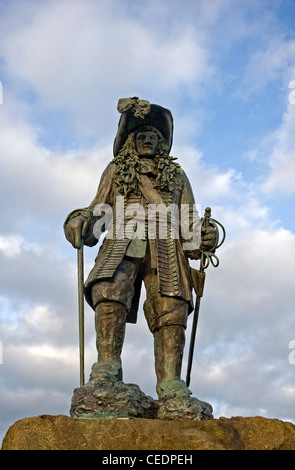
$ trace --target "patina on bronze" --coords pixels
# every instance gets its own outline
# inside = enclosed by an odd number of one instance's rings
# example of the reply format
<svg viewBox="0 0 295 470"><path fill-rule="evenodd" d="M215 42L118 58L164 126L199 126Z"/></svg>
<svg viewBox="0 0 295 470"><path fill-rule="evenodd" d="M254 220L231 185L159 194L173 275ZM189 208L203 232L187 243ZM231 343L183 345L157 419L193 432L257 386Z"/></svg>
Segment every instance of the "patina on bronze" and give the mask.
<svg viewBox="0 0 295 470"><path fill-rule="evenodd" d="M187 385L181 378L181 372L188 316L193 309L192 282L189 259L203 259L204 252L213 257L218 235L216 225L208 222L201 233L201 246L194 235L200 222L195 216L195 201L188 178L174 157L170 156L173 136L173 120L171 111L135 97L119 100L118 109L121 115L114 144L114 157L103 173L96 196L88 207L72 211L65 221L64 228L66 237L73 246L81 250L81 245L95 246L102 232L108 231L84 286L85 298L95 312L96 343L99 359L93 364L89 382L84 385L83 371L81 366L80 388L75 390L72 400L71 416L94 418L121 416L165 419L188 418L201 420L212 418L212 406L193 397ZM147 397L136 385L123 383L121 355L125 334L126 322L136 323L142 282L145 286L146 294L144 312L149 328L154 337L154 350L158 400ZM166 225L161 218L166 208L173 209L167 214ZM187 227L182 220L190 220ZM83 312L80 292L80 310ZM153 213L155 207L162 211ZM179 213L181 208L181 232ZM80 272L82 250L80 253Z"/></svg>

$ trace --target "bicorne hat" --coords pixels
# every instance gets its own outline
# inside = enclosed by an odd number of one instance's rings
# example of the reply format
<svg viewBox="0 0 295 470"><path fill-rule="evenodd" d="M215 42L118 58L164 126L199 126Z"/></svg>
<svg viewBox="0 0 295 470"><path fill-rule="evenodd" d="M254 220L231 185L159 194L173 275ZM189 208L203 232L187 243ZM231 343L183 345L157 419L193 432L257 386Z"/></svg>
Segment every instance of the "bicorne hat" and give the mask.
<svg viewBox="0 0 295 470"><path fill-rule="evenodd" d="M117 134L114 143L113 150L114 156L117 156L125 142L130 132L131 132L144 125L152 125L158 129L167 141L170 153L173 136L173 118L171 113L169 110L158 105L152 104L145 100L139 100L138 97L119 99L117 108L121 115L118 126Z"/></svg>

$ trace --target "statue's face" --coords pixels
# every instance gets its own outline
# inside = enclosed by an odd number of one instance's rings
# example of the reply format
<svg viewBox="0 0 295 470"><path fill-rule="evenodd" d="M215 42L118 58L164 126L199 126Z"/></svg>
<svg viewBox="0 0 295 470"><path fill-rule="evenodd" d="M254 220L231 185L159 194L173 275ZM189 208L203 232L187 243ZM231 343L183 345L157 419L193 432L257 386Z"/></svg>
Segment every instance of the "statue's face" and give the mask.
<svg viewBox="0 0 295 470"><path fill-rule="evenodd" d="M148 157L153 157L156 155L158 147L159 141L158 137L156 133L151 131L142 131L144 132L139 132L136 136L136 148L139 155L139 156Z"/></svg>

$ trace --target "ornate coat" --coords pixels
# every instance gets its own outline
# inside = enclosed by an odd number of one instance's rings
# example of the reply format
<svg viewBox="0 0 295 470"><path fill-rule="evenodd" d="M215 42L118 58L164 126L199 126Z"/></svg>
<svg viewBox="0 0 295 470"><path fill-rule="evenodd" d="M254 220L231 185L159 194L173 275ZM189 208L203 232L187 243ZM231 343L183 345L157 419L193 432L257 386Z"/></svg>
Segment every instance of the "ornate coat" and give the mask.
<svg viewBox="0 0 295 470"><path fill-rule="evenodd" d="M100 229L110 230L111 236L106 236L100 248L93 267L85 283L85 298L92 307L91 288L98 281L112 278L113 274L125 255L137 258L144 258L147 252L151 258L151 267L156 269L158 280L158 290L162 295L182 298L188 302L192 311L192 288L188 258L198 259L200 255L197 244L194 250L183 250L183 244L186 240L181 237L183 229L178 231L180 237L171 237L171 232L179 227L179 218L167 217L167 237L159 237L158 226L152 238L149 231L148 208L152 205L164 204L167 208L171 203L180 210L182 206L182 213L186 217L191 216L194 209L194 199L190 184L187 177L181 168L174 178L172 191L155 190L153 186L156 177L145 170L139 177L140 183L138 193L131 193L123 198L119 188L115 183L115 173L116 165L111 162L104 171L95 197L88 208L75 210L66 218L65 226L70 219L80 214L88 218L89 224L84 239L84 243L89 246L93 246L99 241L95 224L101 220L101 210L99 216L96 209L110 207L112 212L108 227L100 227ZM134 216L132 208L136 209L138 206L144 209L144 221L145 225L144 234L141 238L134 237ZM142 279L138 279L135 288L135 294L132 307L126 321L135 323L136 319ZM143 216L137 214L137 222ZM192 222L188 230L192 230Z"/></svg>

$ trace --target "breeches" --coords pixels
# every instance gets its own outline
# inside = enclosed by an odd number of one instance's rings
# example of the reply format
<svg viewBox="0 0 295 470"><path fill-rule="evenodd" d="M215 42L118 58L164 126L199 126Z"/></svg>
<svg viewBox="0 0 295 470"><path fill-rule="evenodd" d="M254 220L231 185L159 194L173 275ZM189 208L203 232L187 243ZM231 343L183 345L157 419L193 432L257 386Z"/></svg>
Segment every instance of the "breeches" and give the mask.
<svg viewBox="0 0 295 470"><path fill-rule="evenodd" d="M102 302L117 302L123 305L126 309L126 315L131 307L134 294L134 285L139 276L144 282L147 294L144 304L144 312L150 330L153 332L165 326L176 325L182 326L186 329L189 306L187 302L180 298L161 295L158 291L158 282L156 270L150 268L149 257L145 260L125 257L118 267L112 279L111 280L99 281L92 286L92 298L94 309Z"/></svg>

